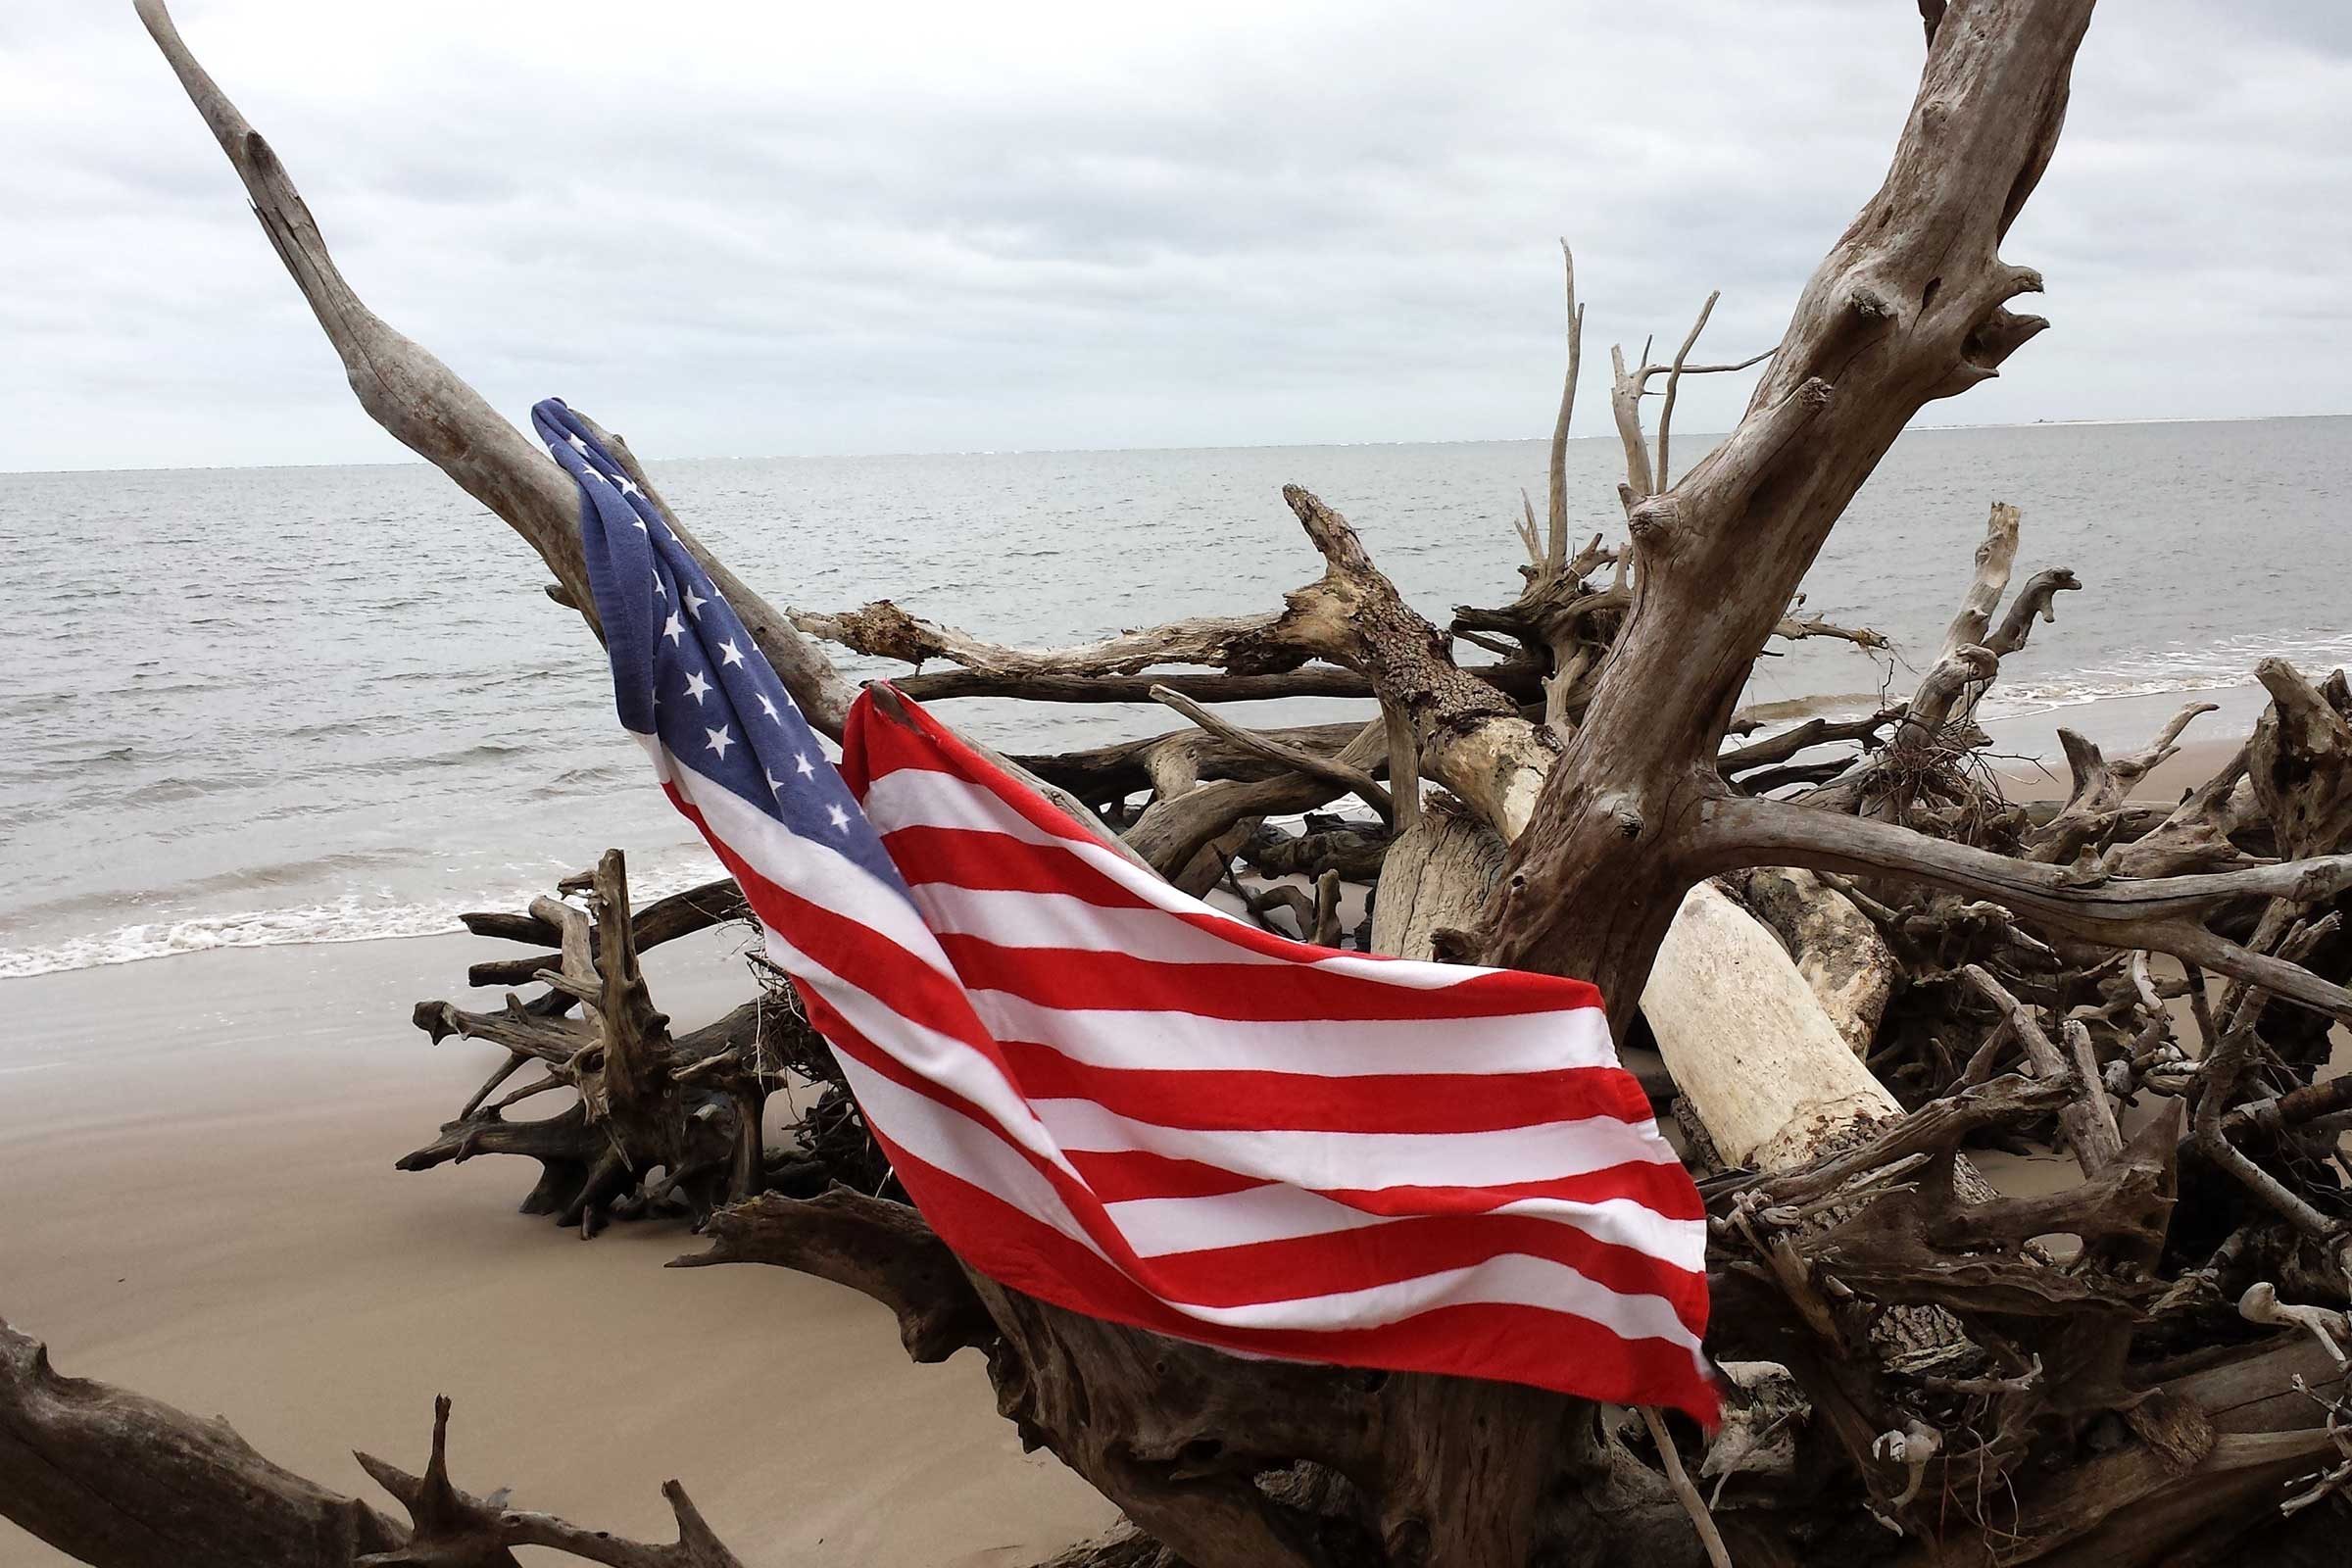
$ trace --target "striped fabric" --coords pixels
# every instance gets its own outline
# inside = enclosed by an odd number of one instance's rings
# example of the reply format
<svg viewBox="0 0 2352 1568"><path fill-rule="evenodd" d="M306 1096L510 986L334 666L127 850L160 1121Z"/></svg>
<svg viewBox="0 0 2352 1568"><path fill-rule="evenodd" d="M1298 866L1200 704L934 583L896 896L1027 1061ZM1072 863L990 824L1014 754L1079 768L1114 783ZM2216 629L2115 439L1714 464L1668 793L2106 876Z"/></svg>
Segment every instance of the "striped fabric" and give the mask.
<svg viewBox="0 0 2352 1568"><path fill-rule="evenodd" d="M1070 1309L1248 1354L1507 1380L1616 1402L1674 1405L1711 1420L1716 1400L1700 1348L1706 1318L1703 1217L1695 1191L1614 1054L1596 992L1578 981L1339 953L1279 938L1180 893L1098 841L903 697L865 693L851 710L838 773L717 591L570 412L552 402L537 410L542 434L582 487L584 539L623 721L646 746L667 792L741 883L774 960L792 976L906 1190L949 1246L991 1279Z"/></svg>

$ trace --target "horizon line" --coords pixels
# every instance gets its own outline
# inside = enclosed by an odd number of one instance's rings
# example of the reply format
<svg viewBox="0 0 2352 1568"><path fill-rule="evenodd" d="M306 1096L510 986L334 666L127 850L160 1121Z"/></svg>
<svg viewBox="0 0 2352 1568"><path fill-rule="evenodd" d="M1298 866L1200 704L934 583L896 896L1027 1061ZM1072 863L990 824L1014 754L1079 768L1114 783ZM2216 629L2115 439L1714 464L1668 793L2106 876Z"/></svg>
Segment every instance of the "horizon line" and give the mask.
<svg viewBox="0 0 2352 1568"><path fill-rule="evenodd" d="M989 457L1340 449L1373 447L1490 445L1547 442L1547 434L1516 436L1369 439L1348 441L1270 442L1084 447L1019 447L676 456L656 460L668 463L849 461L917 458ZM1906 425L1901 434L1963 431L2174 424L2231 423L2352 417L2352 410L2284 414L2080 417ZM90 465L52 468L0 468L0 473L13 477L66 474L263 471L311 468L436 466L427 460L416 457L401 460L189 465L185 464L117 466ZM1617 440L1613 434L1570 436L1570 442ZM1700 438L1720 438L1730 431L1694 432Z"/></svg>

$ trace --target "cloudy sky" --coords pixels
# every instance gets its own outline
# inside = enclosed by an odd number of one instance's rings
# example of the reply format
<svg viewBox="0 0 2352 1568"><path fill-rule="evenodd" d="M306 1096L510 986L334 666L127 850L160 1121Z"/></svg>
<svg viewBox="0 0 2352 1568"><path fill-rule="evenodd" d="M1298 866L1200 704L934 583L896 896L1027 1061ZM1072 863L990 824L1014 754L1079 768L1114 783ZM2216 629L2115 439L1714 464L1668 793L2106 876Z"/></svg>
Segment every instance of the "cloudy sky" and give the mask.
<svg viewBox="0 0 2352 1568"><path fill-rule="evenodd" d="M1725 291L1706 345L1731 359L1771 344L1804 276L1880 176L1914 86L1923 44L1909 0L1475 3L893 4L426 0L364 7L305 0L180 0L188 41L289 165L361 294L514 415L554 392L625 425L642 452L689 456L1529 437L1548 429L1560 360L1556 234L1574 241L1589 317L1584 431L1604 430L1606 345L1677 338L1711 286ZM2334 0L2108 0L2082 52L2065 142L2006 254L2044 270L2055 326L1997 381L1927 413L1937 423L2352 411L2352 13ZM0 468L378 461L406 456L365 420L216 149L123 0L74 0L0 11ZM1686 393L1686 429L1721 429L1746 378Z"/></svg>

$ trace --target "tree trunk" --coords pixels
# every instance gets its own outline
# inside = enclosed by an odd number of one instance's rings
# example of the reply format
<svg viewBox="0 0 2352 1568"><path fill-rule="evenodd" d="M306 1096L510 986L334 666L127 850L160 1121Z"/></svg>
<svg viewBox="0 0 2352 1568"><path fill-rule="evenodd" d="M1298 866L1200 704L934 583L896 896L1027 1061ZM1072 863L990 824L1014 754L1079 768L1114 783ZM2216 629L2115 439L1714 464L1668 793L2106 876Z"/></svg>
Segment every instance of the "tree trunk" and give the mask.
<svg viewBox="0 0 2352 1568"><path fill-rule="evenodd" d="M1629 516L1639 569L1631 612L1580 728L1546 780L1535 819L1517 844L1483 942L1488 961L1592 978L1621 1014L1639 995L1686 889L1717 869L1692 842L1699 813L1722 787L1713 765L1751 663L1845 506L1918 409L1985 379L2046 321L2007 312L2006 301L2040 288L2036 273L2002 263L1996 247L2048 163L2063 118L2073 58L2089 21L2092 0L1977 0L1936 28L1923 79L1886 180L1815 272L1738 429L1668 492L1638 501Z"/></svg>

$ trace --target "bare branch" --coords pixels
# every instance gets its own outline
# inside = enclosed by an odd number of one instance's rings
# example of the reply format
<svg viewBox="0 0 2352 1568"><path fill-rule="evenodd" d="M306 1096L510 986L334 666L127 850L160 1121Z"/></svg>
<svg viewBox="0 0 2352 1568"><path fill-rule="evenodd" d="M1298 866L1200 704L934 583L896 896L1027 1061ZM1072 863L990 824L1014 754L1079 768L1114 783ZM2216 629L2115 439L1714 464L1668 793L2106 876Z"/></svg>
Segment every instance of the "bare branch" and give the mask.
<svg viewBox="0 0 2352 1568"><path fill-rule="evenodd" d="M1153 699L1178 711L1206 731L1230 743L1361 798L1387 821L1394 822L1396 810L1388 791L1367 771L1320 755L1290 746L1271 737L1233 724L1163 685L1155 685L1151 692Z"/></svg>
<svg viewBox="0 0 2352 1568"><path fill-rule="evenodd" d="M2008 1029L2025 1048L2039 1076L2049 1081L2071 1085L2075 1098L2061 1113L2073 1154L2084 1177L2094 1177L2122 1153L2122 1140L2096 1071L2082 1072L2069 1065L2067 1054L2051 1040L2032 1011L1983 966L1971 962L1962 969L1967 979L2003 1013Z"/></svg>
<svg viewBox="0 0 2352 1568"><path fill-rule="evenodd" d="M2019 541L2020 514L2016 507L1997 501L1991 504L1985 537L1976 549L1974 577L1938 652L1938 663L1967 647L1984 644L1992 615L2009 582Z"/></svg>
<svg viewBox="0 0 2352 1568"><path fill-rule="evenodd" d="M955 1256L912 1207L836 1187L812 1199L796 1200L771 1192L712 1212L702 1234L710 1250L674 1259L666 1266L684 1268L729 1263L755 1263L780 1266L844 1285L880 1302L896 1315L907 1356L918 1364L941 1361L961 1348L986 1345L995 1335L993 1324Z"/></svg>
<svg viewBox="0 0 2352 1568"><path fill-rule="evenodd" d="M1778 801L1724 796L1705 806L1695 844L1697 864L1710 871L1761 864L1792 864L1852 874L1892 876L1967 892L2002 905L2028 922L2118 949L2147 948L2202 964L2338 1018L2352 1022L2352 994L2279 958L2247 950L2206 929L2196 917L2204 908L2232 898L2271 897L2306 904L2352 888L2352 854L2228 872L2138 880L2103 877L2077 883L2064 868L2027 862L1876 821Z"/></svg>
<svg viewBox="0 0 2352 1568"><path fill-rule="evenodd" d="M1612 345L1612 412L1624 454L1628 480L1620 492L1629 512L1634 504L1654 494L1653 470L1641 425L1639 400L1642 394L1642 379L1628 372L1621 346Z"/></svg>
<svg viewBox="0 0 2352 1568"><path fill-rule="evenodd" d="M1658 419L1655 489L1664 490L1672 483L1669 460L1671 422L1682 377L1690 352L1702 332L1720 297L1720 290L1712 290L1679 348L1670 367L1665 393Z"/></svg>
<svg viewBox="0 0 2352 1568"><path fill-rule="evenodd" d="M1573 254L1565 237L1560 240L1564 268L1567 330L1567 369L1549 451L1547 550L1542 559L1547 574L1556 576L1564 570L1567 560L1566 450L1581 369L1581 344L1585 311L1577 302Z"/></svg>
<svg viewBox="0 0 2352 1568"><path fill-rule="evenodd" d="M1158 672L1134 675L1012 674L957 668L897 677L890 683L906 697L927 704L955 699L992 698L1054 703L1148 703L1152 685L1162 685L1204 703L1260 701L1294 697L1367 698L1376 695L1372 683L1359 672L1318 663L1279 673L1240 675ZM1493 665L1498 689L1508 669Z"/></svg>
<svg viewBox="0 0 2352 1568"><path fill-rule="evenodd" d="M911 615L891 601L881 600L849 612L826 613L794 611L790 618L797 629L863 654L917 665L943 659L972 671L1006 676L1131 674L1162 664L1201 665L1243 674L1281 672L1297 668L1308 655L1283 647L1276 633L1281 613L1193 618L1116 634L1097 642L1058 649L1020 649L986 642L960 630Z"/></svg>
<svg viewBox="0 0 2352 1568"><path fill-rule="evenodd" d="M436 357L384 322L358 298L336 267L317 223L283 165L188 50L161 0L135 0L138 14L243 182L258 220L346 367L348 380L366 412L397 439L429 461L526 539L558 580L564 599L596 627L578 528L577 489L560 467ZM782 618L729 574L719 584L814 726L837 736L849 694L827 660L784 631ZM703 564L717 565L698 547L689 545Z"/></svg>
<svg viewBox="0 0 2352 1568"><path fill-rule="evenodd" d="M1639 1409L1675 1494L1689 1515L1705 1550L1712 1568L1733 1568L1732 1560L1707 1506L1689 1477L1664 1422L1656 1409L1645 1405ZM1662 422L1660 452L1664 453L1664 427Z"/></svg>
<svg viewBox="0 0 2352 1568"><path fill-rule="evenodd" d="M1983 645L1999 659L2021 650L2027 643L2034 621L2054 622L2054 596L2058 591L2080 591L2082 584L2070 569L2052 568L2035 573L2012 602L2000 625Z"/></svg>

